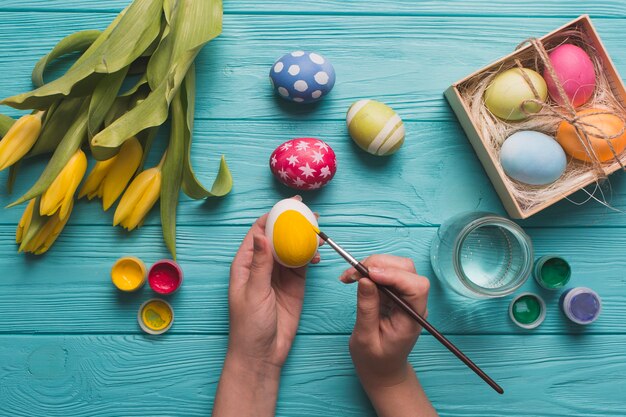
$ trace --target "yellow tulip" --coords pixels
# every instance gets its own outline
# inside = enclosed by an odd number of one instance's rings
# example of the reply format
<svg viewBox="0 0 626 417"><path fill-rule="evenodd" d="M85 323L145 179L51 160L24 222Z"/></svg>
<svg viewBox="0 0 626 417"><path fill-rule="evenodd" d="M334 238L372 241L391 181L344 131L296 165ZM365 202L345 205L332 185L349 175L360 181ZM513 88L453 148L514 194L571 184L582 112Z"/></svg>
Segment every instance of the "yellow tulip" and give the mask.
<svg viewBox="0 0 626 417"><path fill-rule="evenodd" d="M73 201L74 194L86 171L87 165L87 159L83 151L79 149L70 159L66 165L41 197L40 206L40 214L43 215L51 216L58 211L60 220L64 220L70 212Z"/></svg>
<svg viewBox="0 0 626 417"><path fill-rule="evenodd" d="M29 202L29 203L18 225L16 233L16 242L20 245L19 252L30 252L39 255L45 253L52 245L60 234L69 219L69 214L73 208L73 200L70 202L68 214L62 220L58 211L48 218L46 222L39 230L35 236L27 242L22 243L25 236L26 236L30 227L35 205L35 198Z"/></svg>
<svg viewBox="0 0 626 417"><path fill-rule="evenodd" d="M115 212L113 225L115 226L119 224L128 230L132 230L139 226L143 221L147 214L159 198L160 194L162 179L162 175L160 166L145 170L141 173L133 180L124 194Z"/></svg>
<svg viewBox="0 0 626 417"><path fill-rule="evenodd" d="M137 139L133 137L125 142L120 149L119 153L109 160L97 162L87 178L83 186L79 192L79 199L86 195L90 201L96 196L103 199L103 210L108 210L111 206L120 196L130 181L140 164L143 152L141 145Z"/></svg>
<svg viewBox="0 0 626 417"><path fill-rule="evenodd" d="M35 114L23 116L15 122L0 142L0 171L13 165L29 152L36 142L40 134L42 125L42 119L44 112L38 112Z"/></svg>

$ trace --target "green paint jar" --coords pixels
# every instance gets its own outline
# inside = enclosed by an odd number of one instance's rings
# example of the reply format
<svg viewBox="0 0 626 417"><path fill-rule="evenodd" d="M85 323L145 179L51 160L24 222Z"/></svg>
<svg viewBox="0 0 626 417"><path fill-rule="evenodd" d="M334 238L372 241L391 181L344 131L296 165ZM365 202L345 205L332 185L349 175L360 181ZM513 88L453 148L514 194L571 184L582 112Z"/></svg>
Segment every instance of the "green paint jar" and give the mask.
<svg viewBox="0 0 626 417"><path fill-rule="evenodd" d="M557 290L566 286L570 279L571 275L571 267L565 259L555 255L547 255L538 259L535 263L533 271L533 276L538 284L545 289L550 290Z"/></svg>
<svg viewBox="0 0 626 417"><path fill-rule="evenodd" d="M545 320L546 312L546 306L544 300L539 296L530 292L526 292L519 295L512 300L509 306L509 316L513 322L518 326L527 329L533 329L537 327Z"/></svg>

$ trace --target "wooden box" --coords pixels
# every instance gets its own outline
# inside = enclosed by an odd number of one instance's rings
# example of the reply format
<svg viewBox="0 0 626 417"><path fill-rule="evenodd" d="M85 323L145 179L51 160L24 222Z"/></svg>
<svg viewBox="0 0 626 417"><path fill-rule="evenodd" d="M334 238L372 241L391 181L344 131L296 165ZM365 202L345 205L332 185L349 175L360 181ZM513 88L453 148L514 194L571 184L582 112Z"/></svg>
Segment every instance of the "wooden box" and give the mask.
<svg viewBox="0 0 626 417"><path fill-rule="evenodd" d="M515 59L524 51L534 47L527 45L455 83L444 92L445 96L457 117L507 211L512 218L525 219L546 208L577 191L599 180L598 172L590 167L589 171L577 178L575 183L567 191L562 194L544 201L539 201L530 208L523 207L511 192L511 181L504 172L500 164L498 152L492 145L489 138L482 137L478 125L479 121L471 119L469 103L463 96L459 86L475 77L479 77L488 72L496 71L504 63ZM586 36L590 45L596 52L597 57L601 62L610 87L617 101L626 107L626 89L613 63L607 53L588 15L583 15L573 21L538 39L545 45L557 39L561 33L573 29L581 30ZM620 165L616 160L602 164L603 171L608 175L620 169ZM626 154L619 155L622 162L626 164Z"/></svg>

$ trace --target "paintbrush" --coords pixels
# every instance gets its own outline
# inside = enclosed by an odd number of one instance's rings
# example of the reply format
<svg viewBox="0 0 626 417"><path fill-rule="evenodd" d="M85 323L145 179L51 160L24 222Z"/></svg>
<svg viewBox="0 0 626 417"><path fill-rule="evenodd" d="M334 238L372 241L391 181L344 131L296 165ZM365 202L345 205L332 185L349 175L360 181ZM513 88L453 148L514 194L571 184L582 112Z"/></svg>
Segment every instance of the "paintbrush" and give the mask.
<svg viewBox="0 0 626 417"><path fill-rule="evenodd" d="M500 394L504 393L503 389L452 343L419 314L401 297L392 289L386 286L376 284L379 290L391 299L419 324L442 344L481 378L497 392ZM325 234L316 227L312 225L315 231L319 236L323 240L352 266L363 276L369 278L369 273L367 267L362 264Z"/></svg>

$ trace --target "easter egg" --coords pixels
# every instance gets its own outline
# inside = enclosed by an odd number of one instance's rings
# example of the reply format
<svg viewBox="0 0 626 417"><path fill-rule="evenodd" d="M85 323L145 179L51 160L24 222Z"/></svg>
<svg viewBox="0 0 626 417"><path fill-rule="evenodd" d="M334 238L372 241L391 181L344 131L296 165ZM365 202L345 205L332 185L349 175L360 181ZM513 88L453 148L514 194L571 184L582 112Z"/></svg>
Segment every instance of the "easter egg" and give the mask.
<svg viewBox="0 0 626 417"><path fill-rule="evenodd" d="M277 147L271 155L269 163L271 171L280 182L289 187L301 190L311 190L318 189L324 186L332 179L336 172L337 166L335 153L329 145L321 140L313 138L296 138L288 141Z"/></svg>
<svg viewBox="0 0 626 417"><path fill-rule="evenodd" d="M570 44L564 44L557 47L549 53L549 58L556 75L561 83L567 96L574 107L580 106L587 102L592 96L595 90L596 80L594 66L588 54L580 47ZM559 104L564 104L562 100L553 78L548 70L544 69L543 76L546 82L550 96L553 100Z"/></svg>
<svg viewBox="0 0 626 417"><path fill-rule="evenodd" d="M317 220L314 214L305 204L298 200L289 198L282 200L275 204L268 214L265 232L270 244L275 260L282 265L291 268L297 268L307 265L315 255L318 249L319 240L315 230L318 226Z"/></svg>
<svg viewBox="0 0 626 417"><path fill-rule="evenodd" d="M380 102L373 100L359 100L351 105L347 114L347 124L350 135L356 144L362 149L371 154L381 156L393 154L402 146L405 136L405 128L402 120L398 114L390 107Z"/></svg>
<svg viewBox="0 0 626 417"><path fill-rule="evenodd" d="M537 131L518 131L507 138L500 149L500 161L503 169L509 177L520 182L531 185L546 185L554 182L562 175L566 168L567 160L565 153L561 147L552 137Z"/></svg>
<svg viewBox="0 0 626 417"><path fill-rule="evenodd" d="M323 56L313 52L295 51L283 56L275 62L270 71L270 80L275 91L282 98L299 103L310 103L318 101L332 90L335 82L335 71L331 63Z"/></svg>
<svg viewBox="0 0 626 417"><path fill-rule="evenodd" d="M484 98L485 104L491 113L500 118L505 120L514 121L522 120L528 117L528 113L535 113L541 110L542 106L540 104L531 102L524 102L528 100L536 99L535 95L529 84L522 74L525 73L539 95L539 100L543 102L547 97L547 88L546 83L539 73L526 68L512 68L497 75L491 82L485 91Z"/></svg>
<svg viewBox="0 0 626 417"><path fill-rule="evenodd" d="M611 136L619 134L624 129L624 124L620 118L611 114L593 114L599 112L603 112L606 110L596 109L588 109L577 112L580 122L584 123L592 149L599 161L603 162L615 158L608 141L602 136ZM578 136L575 127L568 122L562 121L557 130L556 139L561 145L567 154L581 161L592 161L585 149L585 147ZM616 154L619 154L626 149L626 133L622 133L619 137L609 140Z"/></svg>

